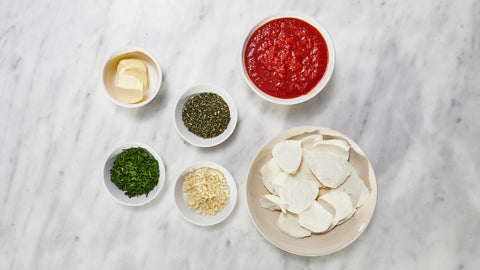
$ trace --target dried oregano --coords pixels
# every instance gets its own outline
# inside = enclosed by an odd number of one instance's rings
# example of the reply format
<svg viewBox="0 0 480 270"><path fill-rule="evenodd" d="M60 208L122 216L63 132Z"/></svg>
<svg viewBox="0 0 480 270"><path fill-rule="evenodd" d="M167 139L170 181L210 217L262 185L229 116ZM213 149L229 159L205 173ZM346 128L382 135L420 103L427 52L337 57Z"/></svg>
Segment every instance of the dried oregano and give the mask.
<svg viewBox="0 0 480 270"><path fill-rule="evenodd" d="M189 131L202 138L213 138L223 133L227 127L231 119L228 105L218 94L206 92L196 95L188 100L183 107L182 116L183 123Z"/></svg>

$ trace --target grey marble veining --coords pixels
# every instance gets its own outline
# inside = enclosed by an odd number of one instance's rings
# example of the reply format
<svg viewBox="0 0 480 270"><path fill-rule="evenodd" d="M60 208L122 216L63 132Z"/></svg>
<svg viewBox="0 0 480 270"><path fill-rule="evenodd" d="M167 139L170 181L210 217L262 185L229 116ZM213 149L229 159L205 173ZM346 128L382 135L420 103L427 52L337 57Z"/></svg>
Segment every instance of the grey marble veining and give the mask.
<svg viewBox="0 0 480 270"><path fill-rule="evenodd" d="M480 184L478 177L480 165L480 108L480 2L472 0L460 1L185 1L5 1L0 1L0 72L1 76L0 137L0 269L277 269L477 269L479 264ZM343 132L358 142L372 161L378 180L378 203L372 222L359 239L343 250L325 257L304 258L281 251L262 238L249 218L245 195L245 183L250 162L262 144L283 130L300 125L320 125ZM262 18L282 10L296 10L310 15L326 26L335 42L337 61L332 81L317 97L301 105L286 107L267 103L250 91L240 72L239 53L245 34ZM174 178L186 165L200 160L219 162L231 171L239 188L238 205L226 222L210 228L201 228L186 222L175 209L172 192ZM199 149L182 141L173 128L173 110L177 98L189 87L200 83L212 83L225 88L235 99L239 112L238 128L228 141L211 149ZM167 175L164 190L154 201L144 207L130 208L115 203L102 187L103 160L116 145L137 140L154 147L164 159ZM126 109L114 105L104 93L101 77L104 61L116 50L126 46L138 46L150 50L157 58L163 70L164 80L160 95L144 108Z"/></svg>

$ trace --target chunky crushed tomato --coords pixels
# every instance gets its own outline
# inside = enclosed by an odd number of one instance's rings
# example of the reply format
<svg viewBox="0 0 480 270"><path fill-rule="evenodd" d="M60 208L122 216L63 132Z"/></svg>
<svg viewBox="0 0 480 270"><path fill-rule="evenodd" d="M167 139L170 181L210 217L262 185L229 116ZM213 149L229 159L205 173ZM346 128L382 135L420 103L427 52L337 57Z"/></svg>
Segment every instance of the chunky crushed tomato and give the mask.
<svg viewBox="0 0 480 270"><path fill-rule="evenodd" d="M311 91L321 79L325 73L328 63L328 50L326 42L324 38L318 30L308 23L302 20L294 18L279 18L266 23L254 32L248 42L245 51L244 60L248 75L255 85L263 92L274 97L287 99L294 98L304 95Z"/></svg>

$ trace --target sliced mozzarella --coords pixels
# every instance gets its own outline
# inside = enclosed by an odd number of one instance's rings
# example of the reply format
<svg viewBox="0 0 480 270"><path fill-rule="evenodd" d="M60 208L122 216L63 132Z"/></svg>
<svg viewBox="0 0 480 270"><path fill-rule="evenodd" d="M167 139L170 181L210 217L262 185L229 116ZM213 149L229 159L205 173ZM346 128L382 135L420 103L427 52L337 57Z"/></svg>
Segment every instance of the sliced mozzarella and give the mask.
<svg viewBox="0 0 480 270"><path fill-rule="evenodd" d="M345 180L351 173L351 165L342 157L336 154L331 153L327 152L318 152L313 155L309 161L310 168L313 173L322 184L327 187L335 188L342 184Z"/></svg>
<svg viewBox="0 0 480 270"><path fill-rule="evenodd" d="M274 194L278 194L278 193L275 188L276 185L279 186L283 185L283 183L288 174L282 171L275 161L274 162L273 158L263 166L261 170L262 180L264 185L270 193Z"/></svg>
<svg viewBox="0 0 480 270"><path fill-rule="evenodd" d="M290 236L297 238L301 238L306 237L311 235L310 231L306 229L301 227L299 223L299 219L297 215L293 214L286 212L288 213L280 213L278 221L278 225L281 231Z"/></svg>
<svg viewBox="0 0 480 270"><path fill-rule="evenodd" d="M333 215L326 209L322 205L315 201L314 201L309 209L299 214L299 224L303 227L315 233L320 233L324 232L329 229L332 224L333 219Z"/></svg>
<svg viewBox="0 0 480 270"><path fill-rule="evenodd" d="M284 186L288 179L290 175L284 172L283 173L281 176L275 178L273 184L274 194L279 195L280 193L280 191Z"/></svg>
<svg viewBox="0 0 480 270"><path fill-rule="evenodd" d="M335 217L336 213L336 211L334 207L325 201L324 200L320 200L321 196L322 196L327 193L323 193L317 200L317 202L321 205L334 217ZM328 229L324 232L328 232L332 230L337 224L334 224L332 218L332 223Z"/></svg>
<svg viewBox="0 0 480 270"><path fill-rule="evenodd" d="M302 160L302 153L301 142L294 140L286 140L279 143L273 148L272 152L273 158L280 168L284 171L288 173L295 174L299 167Z"/></svg>
<svg viewBox="0 0 480 270"><path fill-rule="evenodd" d="M315 142L312 147L311 149L315 151L322 151L329 152L337 154L341 156L346 160L348 160L350 147L346 141L342 140L334 139L330 139L332 140L327 140Z"/></svg>
<svg viewBox="0 0 480 270"><path fill-rule="evenodd" d="M274 195L273 195L267 194L269 195L265 195L260 199L260 203L262 207L271 211L280 210L283 212L286 212L286 209L285 204L282 199Z"/></svg>
<svg viewBox="0 0 480 270"><path fill-rule="evenodd" d="M316 135L311 135L306 137L302 139L301 140L302 147L306 149L310 149L314 144L318 142L323 141L323 136L319 134L314 134Z"/></svg>
<svg viewBox="0 0 480 270"><path fill-rule="evenodd" d="M296 173L298 174L289 174L286 178L282 186L280 187L282 188L289 183L298 181L303 180L312 182L317 188L317 189L323 186L321 184L312 174L313 177L307 178L302 177L299 170L299 172ZM274 186L274 188L277 188L277 192L279 186L277 185L278 186ZM309 167L307 166L306 166L307 168Z"/></svg>
<svg viewBox="0 0 480 270"><path fill-rule="evenodd" d="M303 152L303 156L302 161L298 170L296 174L295 175L296 177L314 182L318 184L319 188L324 186L321 183L315 176L312 172L310 168L309 163L310 158L312 154L314 153L309 150L304 150Z"/></svg>
<svg viewBox="0 0 480 270"><path fill-rule="evenodd" d="M352 202L348 194L342 191L332 190L327 193L321 196L318 201L325 207L333 207L335 210L335 212L332 223L333 225L337 225L341 221L349 217L353 214L354 210L353 205L352 207Z"/></svg>
<svg viewBox="0 0 480 270"><path fill-rule="evenodd" d="M354 209L352 213L350 215L343 219L339 221L337 225L339 225L345 222L351 218L352 218L356 211L356 209Z"/></svg>
<svg viewBox="0 0 480 270"><path fill-rule="evenodd" d="M297 181L293 181L286 183L282 189L280 189L280 198L282 198L286 204L287 210L293 213L300 213L308 209L316 198L318 194L319 190L318 185L310 181L301 179Z"/></svg>
<svg viewBox="0 0 480 270"><path fill-rule="evenodd" d="M357 208L361 206L365 202L369 195L369 191L364 182L359 176L357 171L352 167L352 171L350 176L346 180L343 184L338 187L338 189L347 193L350 197L352 201L353 207Z"/></svg>

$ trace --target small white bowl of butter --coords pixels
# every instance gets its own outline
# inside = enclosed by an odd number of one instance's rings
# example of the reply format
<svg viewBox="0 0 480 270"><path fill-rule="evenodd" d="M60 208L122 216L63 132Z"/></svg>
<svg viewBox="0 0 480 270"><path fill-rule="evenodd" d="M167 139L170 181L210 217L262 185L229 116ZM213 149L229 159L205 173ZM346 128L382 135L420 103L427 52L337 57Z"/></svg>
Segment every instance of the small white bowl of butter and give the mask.
<svg viewBox="0 0 480 270"><path fill-rule="evenodd" d="M103 76L103 82L107 93L111 100L116 104L123 107L130 108L140 107L150 102L157 94L160 88L162 81L162 73L158 63L151 53L144 49L136 47L130 47L118 51L109 58L104 65Z"/></svg>

